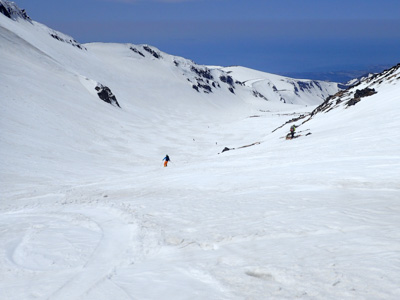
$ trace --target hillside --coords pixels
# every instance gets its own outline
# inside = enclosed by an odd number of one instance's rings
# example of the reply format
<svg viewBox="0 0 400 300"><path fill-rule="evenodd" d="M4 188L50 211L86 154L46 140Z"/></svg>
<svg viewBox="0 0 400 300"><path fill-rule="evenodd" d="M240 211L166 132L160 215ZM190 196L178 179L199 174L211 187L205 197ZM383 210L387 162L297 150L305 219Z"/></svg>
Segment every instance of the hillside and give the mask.
<svg viewBox="0 0 400 300"><path fill-rule="evenodd" d="M275 102L280 101L284 103L308 105L317 105L327 98L327 95L334 95L338 90L338 85L334 83L303 79L303 80L290 78L258 71L242 67L227 67L221 69L242 82L245 86L254 90L256 97L258 91L260 97Z"/></svg>
<svg viewBox="0 0 400 300"><path fill-rule="evenodd" d="M81 174L90 169L93 165L113 169L116 162L104 158L103 153L118 153L135 157L133 164L148 164L167 150L174 150L174 142L167 138L161 139L175 130L176 123L171 120L182 123L196 119L208 124L214 124L249 117L254 111L276 108L293 109L282 104L287 101L273 92L274 86L244 84L246 77L241 76L237 79L223 70L199 65L187 59L170 55L148 45L94 43L82 45L71 37L31 20L25 12L19 11L16 5L2 0L3 8L7 3L10 18L0 13L1 21L2 55L0 59L3 76L3 105L4 113L2 128L9 134L3 138L2 154L8 158L8 171L17 175L33 172L31 176L43 176L41 170L57 160L57 168ZM319 104L328 96L338 91L337 84L320 82L319 87L311 88L306 93L288 92L284 96L292 104ZM289 78L258 72L260 76L294 87L298 82ZM68 166L78 158L88 163L87 167L75 172ZM195 136L187 126L188 131L177 136L180 141L192 141ZM48 148L46 156L35 157L35 162L25 160L32 152L39 153ZM103 94L106 102L113 103L118 109L102 104L98 96L99 92ZM11 155L17 146L25 155ZM85 137L83 141L76 135L78 131ZM189 145L182 152L192 153ZM222 138L215 137L213 143ZM203 151L216 151L207 148ZM113 98L107 99L109 93Z"/></svg>
<svg viewBox="0 0 400 300"><path fill-rule="evenodd" d="M1 80L0 141L0 299L200 299L396 299L400 297L399 234L400 192L399 73L398 66L364 80L349 90L339 91L337 84L306 80L298 80L241 67L200 66L185 58L174 56L148 45L91 43L82 44L29 18L27 13L8 1L0 0L0 72ZM293 123L299 125L296 139L286 141L285 137ZM172 157L168 167L161 167L165 153ZM222 153L225 146L233 150Z"/></svg>

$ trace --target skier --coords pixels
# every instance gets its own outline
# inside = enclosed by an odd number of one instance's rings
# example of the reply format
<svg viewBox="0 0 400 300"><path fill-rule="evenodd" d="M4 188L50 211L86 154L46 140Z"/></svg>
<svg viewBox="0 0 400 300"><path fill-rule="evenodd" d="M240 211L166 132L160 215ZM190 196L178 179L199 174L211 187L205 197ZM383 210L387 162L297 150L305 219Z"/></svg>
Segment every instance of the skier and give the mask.
<svg viewBox="0 0 400 300"><path fill-rule="evenodd" d="M290 128L291 139L295 138L294 137L295 132L296 128L296 125L292 125Z"/></svg>
<svg viewBox="0 0 400 300"><path fill-rule="evenodd" d="M164 163L164 167L167 167L167 165L170 160L169 155L168 157L168 153L164 159L163 158Z"/></svg>

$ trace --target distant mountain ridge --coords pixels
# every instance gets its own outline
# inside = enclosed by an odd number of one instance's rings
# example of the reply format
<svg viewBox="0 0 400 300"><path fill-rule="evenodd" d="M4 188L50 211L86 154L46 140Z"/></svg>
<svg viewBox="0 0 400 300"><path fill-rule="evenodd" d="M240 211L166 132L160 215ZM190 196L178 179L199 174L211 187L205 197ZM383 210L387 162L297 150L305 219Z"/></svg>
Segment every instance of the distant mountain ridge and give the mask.
<svg viewBox="0 0 400 300"><path fill-rule="evenodd" d="M191 88L192 92L204 94L211 94L218 90L223 90L227 97L238 97L246 101L257 100L262 100L289 104L314 105L321 103L325 98L337 92L340 88L337 83L312 80L298 80L282 76L246 69L249 77L243 76L243 70L239 72L231 68L203 66L197 64L190 60L165 53L150 45L140 45L126 44L114 48L124 56L133 57L130 61L133 68L142 61L146 64L157 60L159 68L173 68L186 86ZM85 56L97 57L96 51L103 53L105 48L112 48L100 43L82 45L73 38L30 19L25 10L21 9L13 2L5 0L0 0L0 7L2 14L13 21L20 19L28 22L29 26L21 22L12 23L4 21L2 26L12 32L61 64L68 61L67 69L95 81L104 86L111 87L111 83L84 75L87 71L83 70L79 59L86 61ZM53 43L46 37L50 37L55 41L71 45L85 53L74 53L66 48L61 51L57 50L60 45ZM118 98L118 93L112 90L112 94ZM123 101L118 101L120 105L124 106ZM253 77L257 72L257 78ZM92 71L88 73L96 73Z"/></svg>
<svg viewBox="0 0 400 300"><path fill-rule="evenodd" d="M292 104L317 105L322 99L322 101L329 95L340 89L339 84L315 80L303 79L295 79L278 75L263 72L242 67L226 67L220 69L225 71L230 75L239 80L243 86L246 86L252 89L254 96L263 98L267 100L271 99L272 101ZM308 98L313 99L313 101L301 102L297 99L306 99Z"/></svg>
<svg viewBox="0 0 400 300"><path fill-rule="evenodd" d="M376 66L372 66L368 68L362 69L347 70L329 71L302 72L290 72L284 73L284 75L295 78L308 78L316 80L321 80L326 81L337 82L343 85L343 88L352 84L348 82L351 82L356 79L360 79L370 74L374 74L379 73L388 68L392 67L392 65L378 65Z"/></svg>

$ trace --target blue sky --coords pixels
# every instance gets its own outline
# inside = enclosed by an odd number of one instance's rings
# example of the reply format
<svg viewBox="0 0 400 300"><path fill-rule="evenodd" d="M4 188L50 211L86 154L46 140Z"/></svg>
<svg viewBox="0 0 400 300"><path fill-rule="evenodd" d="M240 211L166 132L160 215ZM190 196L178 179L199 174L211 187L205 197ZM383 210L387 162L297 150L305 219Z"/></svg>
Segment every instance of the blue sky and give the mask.
<svg viewBox="0 0 400 300"><path fill-rule="evenodd" d="M70 35L81 43L94 42L111 42L141 44L150 44L165 52L191 59L200 64L229 66L238 65L273 73L282 74L293 72L316 72L361 69L376 65L394 65L400 62L400 0L394 0L147 0L14 0L20 7L26 9L31 18L52 28Z"/></svg>

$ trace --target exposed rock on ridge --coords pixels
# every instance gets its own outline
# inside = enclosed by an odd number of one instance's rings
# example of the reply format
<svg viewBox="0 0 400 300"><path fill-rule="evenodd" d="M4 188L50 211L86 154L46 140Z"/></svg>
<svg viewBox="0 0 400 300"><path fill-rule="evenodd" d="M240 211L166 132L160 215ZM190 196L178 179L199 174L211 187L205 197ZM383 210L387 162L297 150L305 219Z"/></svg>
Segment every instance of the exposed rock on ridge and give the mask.
<svg viewBox="0 0 400 300"><path fill-rule="evenodd" d="M356 85L330 96L320 105L311 112L311 113L294 118L288 121L284 124L272 131L273 132L283 127L287 124L302 121L299 126L311 120L316 115L320 113L327 113L332 110L340 107L349 108L360 102L363 98L369 97L379 92L379 87L383 84L396 84L400 83L400 63L395 66L378 74L365 78ZM364 88L360 88L361 85Z"/></svg>
<svg viewBox="0 0 400 300"><path fill-rule="evenodd" d="M25 9L21 9L13 2L5 0L0 0L0 13L13 20L17 20L19 18L23 19L27 21L32 21L30 17L26 13Z"/></svg>
<svg viewBox="0 0 400 300"><path fill-rule="evenodd" d="M110 88L99 83L95 88L100 99L107 103L120 107L120 106L115 96L111 91Z"/></svg>

